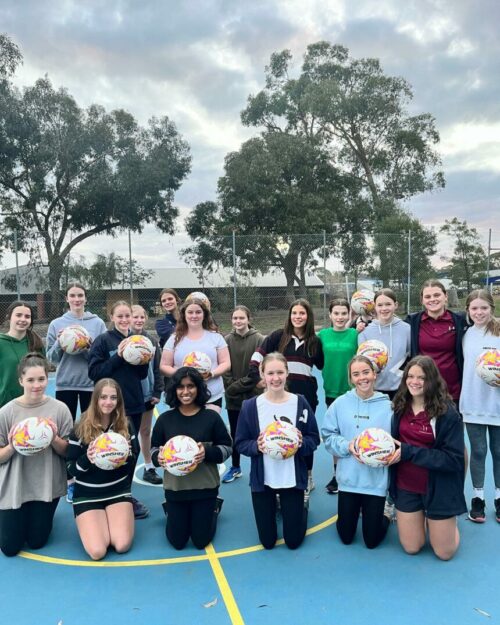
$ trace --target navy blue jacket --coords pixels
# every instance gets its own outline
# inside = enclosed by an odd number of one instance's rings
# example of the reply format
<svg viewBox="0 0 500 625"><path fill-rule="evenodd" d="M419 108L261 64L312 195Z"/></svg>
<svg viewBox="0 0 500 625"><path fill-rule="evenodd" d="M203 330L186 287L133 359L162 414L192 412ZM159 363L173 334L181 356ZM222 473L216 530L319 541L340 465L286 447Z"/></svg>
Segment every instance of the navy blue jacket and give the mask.
<svg viewBox="0 0 500 625"><path fill-rule="evenodd" d="M426 511L431 515L454 516L464 513L467 509L464 493L465 463L464 456L464 434L462 418L452 402L445 413L437 419L431 419L431 425L435 433L435 440L431 449L402 443L401 448L401 461L412 461L415 465L428 469L429 473L427 491L423 498ZM397 464L390 466L390 494L397 501L397 489L396 484ZM394 414L391 435L399 441L399 428L402 414Z"/></svg>
<svg viewBox="0 0 500 625"><path fill-rule="evenodd" d="M462 313L456 313L452 311L448 311L451 313L456 332L455 351L455 356L461 377L463 374L463 365L464 361L462 343L463 337L467 327L466 316ZM419 340L420 324L424 310L419 312L408 315L405 320L411 326L411 334L410 357L413 357L420 354Z"/></svg>
<svg viewBox="0 0 500 625"><path fill-rule="evenodd" d="M174 316L170 313L166 313L165 318L157 319L155 324L155 328L159 338L159 343L162 350L170 335L175 331L177 322Z"/></svg>
<svg viewBox="0 0 500 625"><path fill-rule="evenodd" d="M130 416L144 413L144 396L141 381L147 377L149 364L141 365L132 365L128 363L121 357L117 355L117 347L125 337L114 328L98 336L91 345L89 356L89 378L95 382L105 378L110 378L116 381L120 386L123 396L126 414Z"/></svg>
<svg viewBox="0 0 500 625"><path fill-rule="evenodd" d="M263 454L258 450L257 439L260 433L257 408L257 396L244 401L239 415L234 446L240 454L251 457L250 485L253 492L261 492L265 490ZM314 413L306 399L302 395L298 395L296 426L302 434L302 445L294 456L296 483L296 489L305 490L307 486L307 467L305 457L311 456L320 443L319 431Z"/></svg>

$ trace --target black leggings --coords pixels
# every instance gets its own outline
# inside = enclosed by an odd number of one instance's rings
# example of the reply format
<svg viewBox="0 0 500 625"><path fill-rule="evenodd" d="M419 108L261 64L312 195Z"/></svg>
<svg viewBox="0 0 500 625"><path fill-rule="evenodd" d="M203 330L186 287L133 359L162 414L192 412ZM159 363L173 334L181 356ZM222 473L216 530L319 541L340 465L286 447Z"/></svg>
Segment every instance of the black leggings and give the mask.
<svg viewBox="0 0 500 625"><path fill-rule="evenodd" d="M377 547L384 538L387 532L390 522L388 518L384 516L384 508L386 497L371 495L340 491L338 497L338 519L336 524L338 533L340 538L344 544L351 544L356 533L360 512L362 512L362 528L363 538L366 546L370 549Z"/></svg>
<svg viewBox="0 0 500 625"><path fill-rule="evenodd" d="M237 424L240 411L241 410L227 409L228 416L231 436L233 440L232 465L234 467L240 468L240 454L236 450L234 444L236 433Z"/></svg>
<svg viewBox="0 0 500 625"><path fill-rule="evenodd" d="M166 526L166 537L176 550L180 550L185 547L190 537L194 545L198 549L203 549L211 542L216 532L217 520L218 516L215 511L216 503L216 496L201 499L178 501L166 500L167 521Z"/></svg>
<svg viewBox="0 0 500 625"><path fill-rule="evenodd" d="M272 549L275 545L277 538L276 505L276 495L280 494L280 502L283 525L283 537L286 545L291 549L296 549L303 542L307 526L308 511L304 504L304 491L295 488L275 489L265 486L265 490L261 492L252 492L252 501L259 538L265 549Z"/></svg>
<svg viewBox="0 0 500 625"><path fill-rule="evenodd" d="M74 422L77 415L78 400L80 404L80 412L83 413L88 409L93 391L64 390L57 390L55 395L56 399L64 403L70 411Z"/></svg>
<svg viewBox="0 0 500 625"><path fill-rule="evenodd" d="M52 530L53 520L59 499L58 497L51 502L33 501L24 503L19 509L0 510L0 548L4 554L9 557L17 555L26 542L31 549L41 549L46 543Z"/></svg>

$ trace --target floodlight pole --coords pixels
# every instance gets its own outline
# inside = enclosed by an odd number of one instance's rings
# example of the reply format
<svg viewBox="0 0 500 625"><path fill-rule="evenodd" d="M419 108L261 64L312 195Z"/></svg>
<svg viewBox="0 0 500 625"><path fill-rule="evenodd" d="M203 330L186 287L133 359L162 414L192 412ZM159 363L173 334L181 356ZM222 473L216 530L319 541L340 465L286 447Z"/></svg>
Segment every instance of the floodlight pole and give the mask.
<svg viewBox="0 0 500 625"><path fill-rule="evenodd" d="M133 305L133 271L132 258L131 235L131 231L129 227L128 232L128 236L129 258L129 275L130 297L130 304Z"/></svg>
<svg viewBox="0 0 500 625"><path fill-rule="evenodd" d="M14 232L14 244L15 252L16 274L16 286L17 296L18 302L21 298L20 279L19 267L18 250L18 246L17 229L15 229Z"/></svg>
<svg viewBox="0 0 500 625"><path fill-rule="evenodd" d="M323 324L326 325L326 307L327 309L326 302L326 232L323 228Z"/></svg>
<svg viewBox="0 0 500 625"><path fill-rule="evenodd" d="M233 229L232 234L232 243L233 265L233 297L234 309L237 305L237 280L236 257L236 243L235 232Z"/></svg>
<svg viewBox="0 0 500 625"><path fill-rule="evenodd" d="M410 314L411 298L411 229L408 232L408 272L407 279L408 283L407 304L407 314Z"/></svg>

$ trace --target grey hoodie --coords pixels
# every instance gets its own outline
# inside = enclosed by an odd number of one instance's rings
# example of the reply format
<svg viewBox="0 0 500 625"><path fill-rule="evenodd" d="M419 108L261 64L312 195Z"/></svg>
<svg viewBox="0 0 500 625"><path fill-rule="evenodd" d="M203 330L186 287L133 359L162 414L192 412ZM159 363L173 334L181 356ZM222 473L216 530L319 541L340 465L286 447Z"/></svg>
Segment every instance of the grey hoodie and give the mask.
<svg viewBox="0 0 500 625"><path fill-rule="evenodd" d="M397 389L401 381L403 365L409 357L410 353L410 349L411 329L409 324L396 317L394 317L391 323L382 326L377 319L373 320L358 336L358 345L367 340L378 340L385 344L389 353L389 359L387 364L383 371L378 374L374 389L381 391L392 391Z"/></svg>
<svg viewBox="0 0 500 625"><path fill-rule="evenodd" d="M56 390L73 390L92 391L94 384L88 376L88 358L89 350L85 350L79 354L69 355L62 350L57 339L59 332L69 325L81 325L88 331L93 340L107 330L104 321L96 315L90 312L84 312L82 319L68 312L62 316L52 321L48 327L46 353L49 360L58 365L56 375Z"/></svg>

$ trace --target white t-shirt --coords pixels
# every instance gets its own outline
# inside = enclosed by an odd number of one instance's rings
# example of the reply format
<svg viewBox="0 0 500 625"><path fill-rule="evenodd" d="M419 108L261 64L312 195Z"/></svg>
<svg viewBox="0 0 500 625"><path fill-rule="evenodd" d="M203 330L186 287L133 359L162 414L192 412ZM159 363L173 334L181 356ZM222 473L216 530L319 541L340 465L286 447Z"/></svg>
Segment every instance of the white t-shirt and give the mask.
<svg viewBox="0 0 500 625"><path fill-rule="evenodd" d="M291 488L296 486L295 464L294 457L282 460L273 458L267 454L263 454L264 472L264 483L271 488L277 489L284 488ZM292 394L290 398L284 403L273 403L268 400L261 394L257 399L257 408L259 424L259 429L261 432L271 423L277 419L285 417L296 427L297 405L298 399L296 395Z"/></svg>
<svg viewBox="0 0 500 625"><path fill-rule="evenodd" d="M212 370L218 366L218 350L228 346L223 336L217 332L204 330L202 337L197 340L190 339L186 336L174 347L175 334L171 335L164 346L164 350L173 351L174 355L174 366L177 368L182 367L185 357L192 352L196 351L206 354L210 359L212 363ZM211 393L211 401L217 400L223 396L224 390L223 380L221 376L206 380L207 386Z"/></svg>
<svg viewBox="0 0 500 625"><path fill-rule="evenodd" d="M500 350L500 338L484 333L484 329L473 326L467 330L463 339L464 369L459 408L465 423L471 423L500 426L500 388L491 386L482 380L475 371L475 363L478 356L484 351L491 349Z"/></svg>

